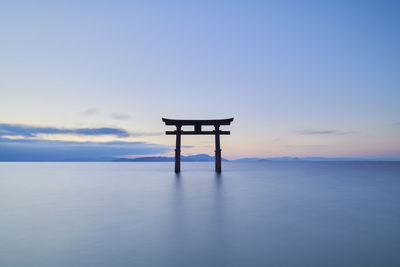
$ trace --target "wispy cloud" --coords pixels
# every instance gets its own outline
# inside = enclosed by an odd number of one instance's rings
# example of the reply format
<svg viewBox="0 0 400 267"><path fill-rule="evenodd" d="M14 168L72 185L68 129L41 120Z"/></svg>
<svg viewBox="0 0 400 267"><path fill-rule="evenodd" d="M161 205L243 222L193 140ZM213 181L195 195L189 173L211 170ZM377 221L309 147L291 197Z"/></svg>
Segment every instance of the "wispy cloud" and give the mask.
<svg viewBox="0 0 400 267"><path fill-rule="evenodd" d="M110 117L117 120L127 120L131 118L132 117L128 114L116 113L112 113L108 115L110 116Z"/></svg>
<svg viewBox="0 0 400 267"><path fill-rule="evenodd" d="M346 135L354 133L353 131L348 131L330 130L314 130L304 129L306 130L302 130L296 131L296 132L301 135Z"/></svg>
<svg viewBox="0 0 400 267"><path fill-rule="evenodd" d="M99 112L99 109L97 108L89 108L80 113L83 115L84 115L88 116L93 115Z"/></svg>
<svg viewBox="0 0 400 267"><path fill-rule="evenodd" d="M131 135L130 133L123 129L115 128L79 128L73 129L50 127L41 127L22 125L16 124L12 124L0 123L0 137L5 135L9 136L13 136L34 137L39 134L66 134L89 135L93 136L100 135L113 135L119 137L127 137Z"/></svg>
<svg viewBox="0 0 400 267"><path fill-rule="evenodd" d="M42 140L32 139L18 139L14 140L0 137L0 161L57 161L80 160L96 160L108 158L115 158L127 155L141 155L162 154L170 151L171 147L163 145L144 143L146 142L125 142L121 141L105 142L83 142L61 141Z"/></svg>

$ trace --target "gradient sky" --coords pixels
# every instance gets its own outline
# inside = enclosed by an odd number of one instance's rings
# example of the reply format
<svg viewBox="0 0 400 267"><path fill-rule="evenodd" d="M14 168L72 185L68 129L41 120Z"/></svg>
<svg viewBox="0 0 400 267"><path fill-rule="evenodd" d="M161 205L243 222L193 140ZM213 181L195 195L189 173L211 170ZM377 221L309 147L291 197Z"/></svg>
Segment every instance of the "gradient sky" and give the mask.
<svg viewBox="0 0 400 267"><path fill-rule="evenodd" d="M130 146L140 145L140 149L123 152L130 155L148 154L170 155L175 141L173 136L164 136L166 128L160 117L177 118L236 118L229 128L233 135L221 137L223 156L231 159L240 157L305 156L344 157L400 157L400 1L218 1L181 1L42 1L0 1L0 122L4 127L0 134L0 143L24 145L22 141L60 142L65 144L85 142L102 143L125 142ZM183 136L183 154L214 153L214 145L212 136ZM129 132L125 135L107 132L93 135L80 129L100 129L109 128ZM32 135L18 134L17 129L36 129ZM3 130L11 126L17 127L11 133ZM58 130L45 132L42 128L52 128ZM142 151L143 146L152 147L147 151Z"/></svg>

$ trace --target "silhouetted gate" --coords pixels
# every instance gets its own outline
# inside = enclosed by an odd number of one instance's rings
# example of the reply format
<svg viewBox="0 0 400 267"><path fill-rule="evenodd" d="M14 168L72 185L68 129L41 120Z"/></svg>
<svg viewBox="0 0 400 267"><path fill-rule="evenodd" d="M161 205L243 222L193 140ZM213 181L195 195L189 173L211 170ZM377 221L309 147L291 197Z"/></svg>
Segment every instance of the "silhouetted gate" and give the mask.
<svg viewBox="0 0 400 267"><path fill-rule="evenodd" d="M220 135L229 135L231 131L222 131L219 129L221 125L230 125L234 118L225 119L211 120L184 120L170 119L162 118L162 121L167 125L172 125L176 126L176 131L166 131L166 135L176 135L175 163L175 172L178 173L180 172L180 157L181 139L181 135L215 135L215 171L219 173L221 172L221 156L220 139ZM212 131L202 131L202 125L207 126L214 126L215 129ZM182 126L194 126L194 131L182 131Z"/></svg>

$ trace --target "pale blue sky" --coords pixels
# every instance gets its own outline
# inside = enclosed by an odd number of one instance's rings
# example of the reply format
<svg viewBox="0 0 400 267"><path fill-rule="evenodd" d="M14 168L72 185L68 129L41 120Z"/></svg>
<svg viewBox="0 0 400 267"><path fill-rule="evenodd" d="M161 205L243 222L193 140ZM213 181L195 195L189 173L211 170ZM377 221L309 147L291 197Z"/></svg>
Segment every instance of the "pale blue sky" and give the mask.
<svg viewBox="0 0 400 267"><path fill-rule="evenodd" d="M131 137L106 136L101 141L114 141L145 142L162 145L174 145L173 138L162 134L166 129L160 117L183 118L211 118L236 117L231 127L232 135L222 139L223 155L229 158L248 156L325 156L400 157L400 4L396 1L230 1L171 2L95 1L32 1L28 2L2 1L0 8L0 123L29 125L37 127L84 128L115 127L133 133ZM213 137L184 137L183 143L190 146L182 154L213 153ZM41 136L37 138L76 141L100 141L86 136Z"/></svg>

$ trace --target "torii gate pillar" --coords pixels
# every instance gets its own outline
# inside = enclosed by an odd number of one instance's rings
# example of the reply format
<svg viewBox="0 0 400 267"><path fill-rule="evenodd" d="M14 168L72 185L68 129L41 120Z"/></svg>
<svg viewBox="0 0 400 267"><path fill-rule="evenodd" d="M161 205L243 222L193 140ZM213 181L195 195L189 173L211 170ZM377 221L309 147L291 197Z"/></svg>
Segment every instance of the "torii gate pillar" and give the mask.
<svg viewBox="0 0 400 267"><path fill-rule="evenodd" d="M177 126L176 142L175 155L175 173L179 173L180 171L180 161L181 143L181 133L180 135L181 130L181 126Z"/></svg>
<svg viewBox="0 0 400 267"><path fill-rule="evenodd" d="M215 135L215 170L217 173L221 173L221 154L220 141L219 126L215 126L215 130L216 134Z"/></svg>
<svg viewBox="0 0 400 267"><path fill-rule="evenodd" d="M175 163L175 172L178 173L180 172L181 135L215 135L215 171L220 174L221 170L221 160L220 135L228 135L231 133L228 131L221 131L220 128L221 125L229 125L233 120L233 118L218 120L179 120L162 118L163 122L167 125L172 125L176 126L176 131L166 131L166 135L176 135ZM216 128L212 131L202 131L201 127L204 125L211 125ZM194 126L194 131L183 131L181 130L184 125Z"/></svg>

